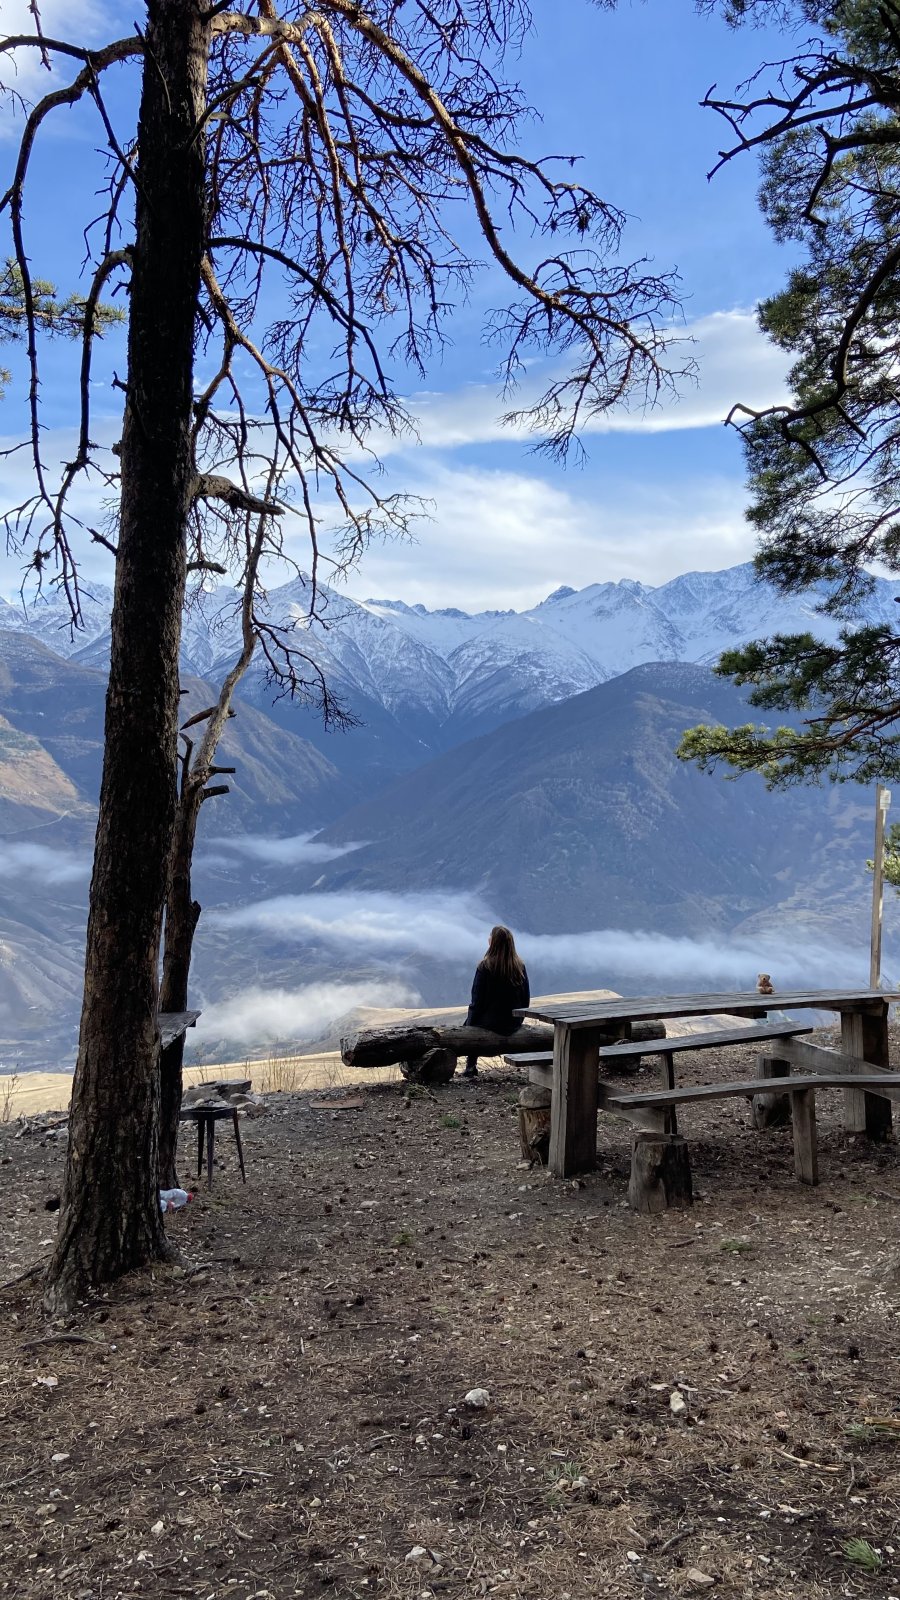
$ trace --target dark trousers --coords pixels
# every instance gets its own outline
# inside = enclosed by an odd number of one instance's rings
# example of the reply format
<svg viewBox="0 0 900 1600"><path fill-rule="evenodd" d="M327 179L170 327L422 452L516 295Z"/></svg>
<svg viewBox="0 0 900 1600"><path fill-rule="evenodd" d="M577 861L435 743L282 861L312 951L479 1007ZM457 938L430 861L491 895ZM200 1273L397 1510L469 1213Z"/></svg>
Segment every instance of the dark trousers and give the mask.
<svg viewBox="0 0 900 1600"><path fill-rule="evenodd" d="M466 1065L465 1072L470 1075L477 1073L477 1069L478 1057L475 1055L471 1055L466 1058Z"/></svg>

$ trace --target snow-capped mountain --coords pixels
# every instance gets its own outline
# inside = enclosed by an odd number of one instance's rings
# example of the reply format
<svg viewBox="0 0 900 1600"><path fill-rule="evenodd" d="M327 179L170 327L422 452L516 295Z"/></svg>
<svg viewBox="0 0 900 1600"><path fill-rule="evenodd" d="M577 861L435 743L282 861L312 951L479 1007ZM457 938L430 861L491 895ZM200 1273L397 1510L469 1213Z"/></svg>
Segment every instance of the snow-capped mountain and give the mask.
<svg viewBox="0 0 900 1600"><path fill-rule="evenodd" d="M811 630L823 638L835 637L839 624L815 610L824 590L786 597L757 579L753 566L747 564L720 571L686 573L656 588L633 580L593 584L579 591L564 586L525 612L437 610L390 600L356 600L328 590L323 622L308 623L309 586L302 577L270 592L268 606L273 621L294 624L299 647L321 665L334 692L360 717L364 729L341 743L328 735L328 754L339 763L399 771L506 721L592 688L639 665L655 661L714 662L724 648L767 635ZM84 665L102 666L108 651L109 590L94 585L83 603L85 629L72 636L64 602L54 595L36 602L26 614L21 605L0 603L0 627L23 630ZM227 670L241 646L234 592L221 589L200 595L185 617L183 645L184 668L212 682ZM860 620L896 623L895 584L878 578ZM272 714L319 743L321 738L312 715L284 703ZM251 700L271 708L272 695L260 661L251 670L242 692Z"/></svg>

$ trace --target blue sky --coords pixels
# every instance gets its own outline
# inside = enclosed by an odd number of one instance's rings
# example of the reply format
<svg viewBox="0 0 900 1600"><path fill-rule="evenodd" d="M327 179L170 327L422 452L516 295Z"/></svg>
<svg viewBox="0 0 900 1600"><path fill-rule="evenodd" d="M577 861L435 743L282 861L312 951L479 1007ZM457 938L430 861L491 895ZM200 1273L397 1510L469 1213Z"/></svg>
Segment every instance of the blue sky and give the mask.
<svg viewBox="0 0 900 1600"><path fill-rule="evenodd" d="M535 456L520 438L502 436L495 423L502 408L491 380L492 356L480 339L480 313L496 300L496 282L485 276L453 321L453 344L413 398L421 419L421 444L390 447L387 481L433 500L433 518L421 526L417 545L372 547L348 585L351 593L467 607L529 605L559 585L635 577L654 584L693 567L723 567L750 556L754 543L744 520L743 464L738 437L721 425L729 405L740 398L764 403L782 392L784 362L756 333L752 307L782 283L789 259L767 234L756 205L757 171L751 159L736 161L707 183L724 129L698 102L714 80L729 90L762 61L782 54L780 39L756 29L733 33L717 21L696 17L691 0L635 0L610 13L581 0L533 0L534 31L509 69L543 117L524 131L530 152L579 152L584 181L629 214L624 252L681 272L686 331L696 338L700 386L686 386L680 403L646 418L634 414L588 436L586 463L562 468ZM37 159L27 222L35 270L68 287L75 283L83 254L81 231L95 181L90 120L65 111ZM131 29L134 7L104 0L44 0L46 30L71 35L78 14L95 40ZM45 368L50 457L66 458L72 353L55 345ZM0 418L7 439L22 429L24 387L18 367ZM28 463L19 457L0 465L0 502L21 499ZM97 387L97 413L115 437L114 394ZM110 578L108 558L94 548L85 552L85 568L97 578ZM99 376L125 368L122 346L109 342ZM26 0L7 0L2 19L10 30L26 17ZM0 568L0 594L18 588L18 565L8 560ZM15 149L7 116L0 158L6 168Z"/></svg>

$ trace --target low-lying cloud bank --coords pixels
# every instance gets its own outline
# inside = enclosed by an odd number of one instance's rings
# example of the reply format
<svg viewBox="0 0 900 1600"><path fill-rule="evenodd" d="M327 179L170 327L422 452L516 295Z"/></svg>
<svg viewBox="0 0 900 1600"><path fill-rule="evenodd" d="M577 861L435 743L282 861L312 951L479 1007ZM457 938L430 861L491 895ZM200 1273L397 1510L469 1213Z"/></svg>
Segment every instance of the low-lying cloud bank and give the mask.
<svg viewBox="0 0 900 1600"><path fill-rule="evenodd" d="M716 933L693 938L602 928L577 934L520 934L517 941L528 965L534 992L556 987L602 986L609 975L625 983L632 977L663 991L669 983L707 990L754 987L759 970L771 971L779 988L864 983L868 956L824 943L813 932L805 942L794 928L746 937ZM478 895L462 893L402 894L375 892L338 892L330 894L282 895L209 915L221 926L247 929L285 941L322 944L353 957L403 958L475 965L485 950L489 929L497 919Z"/></svg>
<svg viewBox="0 0 900 1600"><path fill-rule="evenodd" d="M422 1003L416 991L401 981L373 979L354 982L325 982L313 983L293 990L252 986L205 1010L189 1043L217 1042L224 1040L233 1045L255 1045L278 1041L312 1041L332 1031L357 1007L413 1007Z"/></svg>
<svg viewBox="0 0 900 1600"><path fill-rule="evenodd" d="M33 842L16 842L0 839L0 880L30 878L41 886L54 886L86 881L90 874L91 860L88 854L61 847L56 848Z"/></svg>

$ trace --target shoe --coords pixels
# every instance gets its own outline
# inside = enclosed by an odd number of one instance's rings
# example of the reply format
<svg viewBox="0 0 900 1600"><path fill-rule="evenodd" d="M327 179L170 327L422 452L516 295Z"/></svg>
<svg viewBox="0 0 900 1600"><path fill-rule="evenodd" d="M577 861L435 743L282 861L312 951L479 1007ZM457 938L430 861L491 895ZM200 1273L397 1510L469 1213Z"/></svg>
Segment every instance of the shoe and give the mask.
<svg viewBox="0 0 900 1600"><path fill-rule="evenodd" d="M464 1069L462 1076L468 1079L473 1079L478 1077L479 1073L477 1068L467 1068Z"/></svg>

